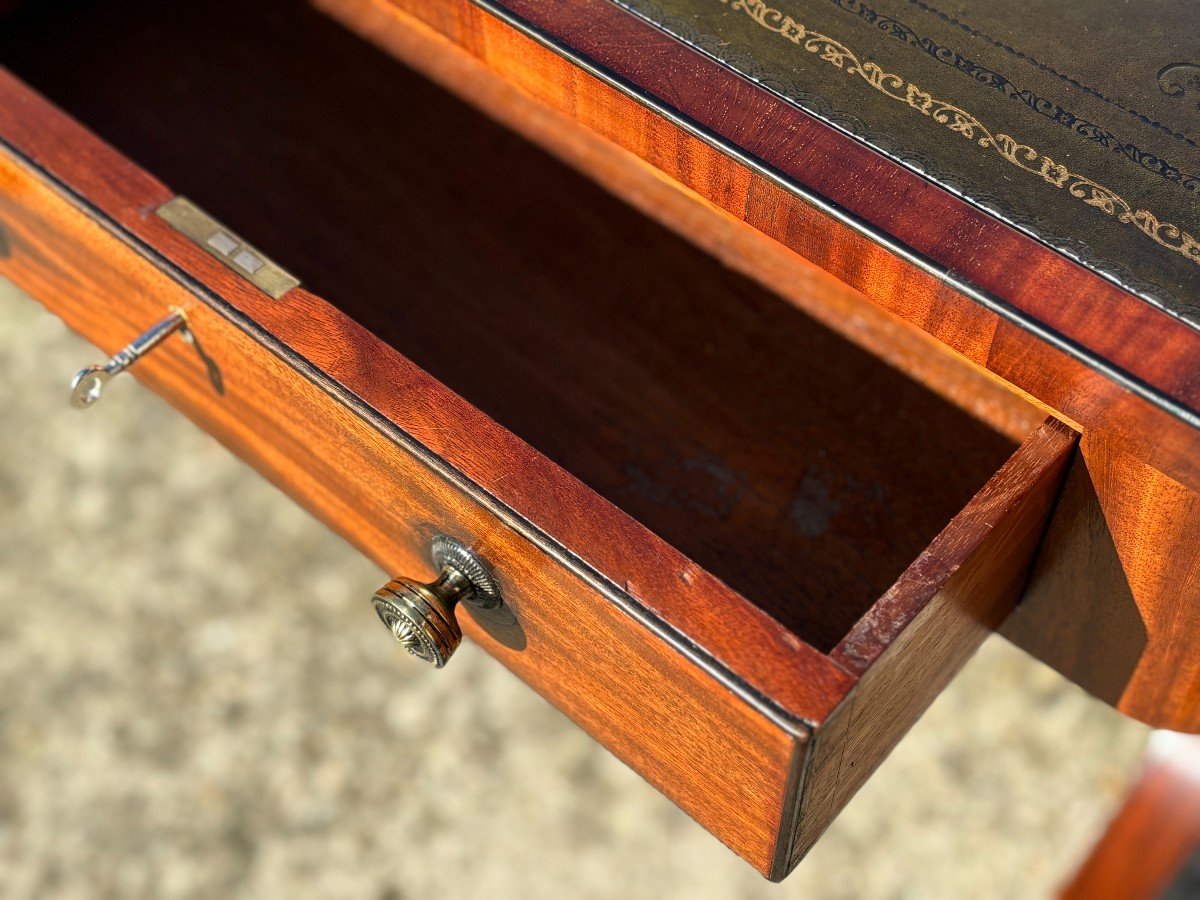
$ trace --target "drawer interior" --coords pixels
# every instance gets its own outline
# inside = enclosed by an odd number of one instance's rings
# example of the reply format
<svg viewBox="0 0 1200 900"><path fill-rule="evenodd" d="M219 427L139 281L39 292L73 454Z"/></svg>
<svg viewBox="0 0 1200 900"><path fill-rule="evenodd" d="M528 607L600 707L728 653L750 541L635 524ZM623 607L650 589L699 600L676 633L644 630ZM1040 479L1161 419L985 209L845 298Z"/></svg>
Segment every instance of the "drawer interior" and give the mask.
<svg viewBox="0 0 1200 900"><path fill-rule="evenodd" d="M586 178L301 3L246 0L192 4L107 0L28 3L0 22L0 61L138 163L252 241L324 297L818 649L829 652L1014 451L1013 442L608 194Z"/></svg>

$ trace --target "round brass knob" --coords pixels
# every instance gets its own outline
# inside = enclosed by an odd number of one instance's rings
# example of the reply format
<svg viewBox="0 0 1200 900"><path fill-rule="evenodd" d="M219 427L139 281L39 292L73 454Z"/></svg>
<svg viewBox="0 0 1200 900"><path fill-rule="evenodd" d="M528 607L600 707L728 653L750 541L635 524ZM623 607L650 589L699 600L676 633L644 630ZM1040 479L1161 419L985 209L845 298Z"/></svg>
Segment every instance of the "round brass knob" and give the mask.
<svg viewBox="0 0 1200 900"><path fill-rule="evenodd" d="M462 601L484 610L502 607L503 601L499 588L487 567L467 548L455 539L440 535L432 541L431 556L440 573L434 581L427 584L399 576L374 593L373 602L376 613L398 642L413 655L441 668L461 643L462 633L455 616L455 606Z"/></svg>

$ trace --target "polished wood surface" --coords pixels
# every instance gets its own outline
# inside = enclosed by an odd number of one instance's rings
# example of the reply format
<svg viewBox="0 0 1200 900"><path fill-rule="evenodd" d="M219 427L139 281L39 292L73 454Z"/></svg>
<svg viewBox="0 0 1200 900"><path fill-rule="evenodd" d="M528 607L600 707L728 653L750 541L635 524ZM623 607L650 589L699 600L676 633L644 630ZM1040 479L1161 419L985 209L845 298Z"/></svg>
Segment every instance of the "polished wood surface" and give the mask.
<svg viewBox="0 0 1200 900"><path fill-rule="evenodd" d="M800 717L825 715L829 708L828 688L842 678L816 651L789 638L779 624L478 410L324 300L301 287L288 293L283 303L271 300L154 216L152 211L175 194L166 186L98 140L12 76L0 73L0 133L27 160L74 191L94 214L104 218L205 286L237 313L380 414L439 460L550 539L553 545L664 622L718 650L718 658L737 658L751 636L758 649L738 664L751 674L748 684ZM731 639L724 626L732 615L739 623L739 635ZM133 322L130 334L146 326ZM805 677L794 677L797 664Z"/></svg>
<svg viewBox="0 0 1200 900"><path fill-rule="evenodd" d="M466 632L724 841L765 872L772 864L794 759L800 757L805 730L783 727L674 645L619 608L426 464L355 406L330 395L332 384L250 326L191 294L190 289L74 207L7 156L0 156L0 210L8 251L0 270L49 305L72 327L112 352L173 304L183 307L205 350L221 369L226 393L215 394L193 349L174 339L137 365L136 375L392 573L429 577L428 544L434 532L446 531L475 546L493 568L524 630L525 646L519 650L494 640L474 620L459 616ZM315 320L306 337L335 351L352 349L322 331L331 322ZM364 596L363 616L373 614ZM839 675L844 691L852 679Z"/></svg>
<svg viewBox="0 0 1200 900"><path fill-rule="evenodd" d="M682 115L886 232L903 232L904 242L1080 347L1085 347L1194 413L1200 406L1193 375L1200 349L1196 331L822 124L605 0L570 0L549 5L528 0L505 0L502 6L615 77ZM862 292L868 298L922 328L965 357L1035 397L1080 429L1105 431L1181 481L1200 486L1196 429L1136 396L958 290L655 113L468 2L437 3L426 0L383 0L415 17L471 52L509 81L653 164L656 168Z"/></svg>
<svg viewBox="0 0 1200 900"><path fill-rule="evenodd" d="M762 611L779 602L772 596L745 597L418 368L376 333L302 287L273 302L167 226L152 211L173 192L72 122L9 75L0 79L0 133L12 149L0 169L0 214L8 250L0 268L108 350L116 349L173 303L186 307L198 337L224 374L225 395L213 393L192 350L179 341L139 366L140 376L390 571L428 576L425 548L434 531L446 529L480 549L499 571L525 633L522 645L505 645L469 621L468 633L766 874L781 877L914 719L976 644L978 631L954 626L940 610L961 610L961 621L984 622L1012 603L1032 560L1033 542L1074 435L1055 423L1037 431L990 480L982 461L967 468L983 489L950 512L879 603L850 595L823 620L811 607L792 630ZM665 233L625 219L613 208L621 227L654 244L678 271L713 278L727 298L756 312L749 320L700 290L693 315L707 326L717 362L736 367L739 336L767 340L759 325L782 328L831 371L794 371L797 377L839 378L842 365L948 434L915 434L913 440L971 458L961 439L977 428L930 392L903 380L748 283L725 274ZM806 746L852 697L857 711L842 721L858 723L869 696L877 696L891 729L868 742L855 737L854 764L806 776ZM690 426L697 406L731 414L718 382L679 380L688 357L667 342L655 376L675 394L654 408ZM853 419L854 411L807 399L795 412L828 432ZM928 463L889 445L895 472L878 472L885 491ZM843 443L846 471L869 464L870 447ZM600 342L610 370L630 373L635 360ZM966 582L976 561L993 560L1005 576ZM912 673L892 662L904 641L923 657ZM620 305L603 308L645 326L650 311ZM365 304L360 312L386 333L388 317ZM415 242L428 219L404 220ZM824 737L825 753L840 753L836 732ZM800 816L802 804L818 795L832 797ZM859 397L851 381L833 382L846 396ZM630 385L648 390L650 377L638 373ZM595 196L589 216L612 201ZM270 234L251 237L271 253ZM639 339L615 321L614 335ZM547 363L554 378L570 370ZM836 636L837 616L849 621Z"/></svg>
<svg viewBox="0 0 1200 900"><path fill-rule="evenodd" d="M180 341L139 365L141 377L390 570L425 574L424 548L433 530L448 530L469 541L494 563L525 631L526 646L518 650L493 640L477 624L465 623L469 633L763 871L781 877L798 858L789 828L800 793L822 786L799 778L805 729L797 723L787 727L729 691L729 684L617 608L437 474L349 403L339 402L320 376L228 311L188 296L188 290L39 181L37 175L8 160L0 174L0 199L9 254L0 269L47 302L73 326L111 350L172 302L184 306L206 352L222 370L225 394L213 392L193 351ZM873 634L878 645L891 642L935 597L925 595L946 585L965 559L991 557L994 543L1027 516L1043 521L1048 511L1042 487L1059 469L1072 440L1058 425L1037 434L950 525L918 563L919 581L894 614L872 616L854 631ZM885 712L900 734L956 667L939 670L937 655L922 654L927 680L907 679L903 691L924 696L914 710ZM323 342L331 353L346 353L330 321L305 317L301 343L310 354ZM851 691L854 679L824 660L826 703L835 708ZM726 625L726 639L746 642L740 654L754 657L767 648L754 645L754 630ZM1016 595L996 592L999 580L970 595L985 607L1014 600ZM819 833L837 810L831 808L801 819L808 834ZM1001 553L1007 573L1024 573L1032 548L1023 558ZM807 648L794 637L786 638L800 662ZM949 631L936 639L943 648L956 644ZM803 663L782 674L805 679ZM845 795L860 783L846 772Z"/></svg>
<svg viewBox="0 0 1200 900"><path fill-rule="evenodd" d="M1045 521L1059 494L1062 477L1076 441L1074 433L1054 420L1040 428L836 648L831 658L860 678L852 695L813 733L791 864L799 862L838 813L989 634L1005 619L1022 595L1029 565L1045 532Z"/></svg>
<svg viewBox="0 0 1200 900"><path fill-rule="evenodd" d="M484 12L466 4L431 4L418 0L321 0L322 5L405 59L504 118L520 102L547 110L527 132L593 174L603 169L605 184L634 199L645 191L636 165L612 165L564 148L562 119L569 119L667 177L693 209L662 216L704 244L716 218L740 219L793 255L841 278L879 305L914 324L1089 435L1095 443L1119 448L1195 496L1196 430L1120 388L1111 381L819 211ZM1087 333L1130 349L1145 378L1186 385L1196 368L1188 329L1088 274L1059 257L991 252L1000 247L1031 249L1002 228L987 254L976 254L984 227L972 219L950 218L961 225L955 233L975 243L946 239L945 252L979 256L971 264L990 268L1000 290L1004 279L1036 309L1066 317ZM520 9L549 29L552 20L576 38L589 57L632 79L660 77L682 48L604 3L584 28L578 10L594 6L586 0ZM1192 642L1176 639L1200 604L1196 591L1172 597L1164 582L1145 585L1137 596L1135 615L1147 632L1161 637L1146 644L1142 664L1149 673L1188 673L1200 666L1200 653ZM894 189L902 205L888 208L888 191L856 191L870 173L887 172L886 184L899 177L878 159L857 170L839 150L794 166L797 179L822 171L823 159L840 160L844 192L884 207L896 227L951 213L919 213L910 204L947 203L956 216L970 211L937 189ZM1139 677L1123 684L1116 703L1121 710L1158 726L1200 730L1200 697L1188 682L1167 689ZM1087 670L1107 665L1102 655L1078 656L1091 631L1081 631L1066 642L1030 641L1023 645L1074 680L1088 685L1094 676ZM725 82L704 63L684 54L678 84L661 92L669 103L682 105ZM1200 531L1192 501L1167 517L1190 516L1176 527L1179 542L1152 553L1164 562L1193 555L1187 537ZM755 115L768 102L750 84L731 85L727 105L746 103L747 114L722 120L731 129L762 120ZM732 254L746 272L772 284L778 254ZM509 87L489 92L475 90L478 79L461 73L466 63L444 59L453 53L465 55ZM828 319L842 318L829 310L846 301L805 270L805 283L815 285ZM1098 594L1108 585L1081 571L1082 591ZM810 121L803 133L817 140L835 140ZM836 171L822 186L837 187ZM783 134L782 119L767 117Z"/></svg>
<svg viewBox="0 0 1200 900"><path fill-rule="evenodd" d="M289 269L348 316L821 651L828 653L1016 448L1014 443L605 192L593 183L318 14L286 6L241 8L239 29L230 30L210 6L156 16L142 0L125 0L55 23L41 53L33 29L17 27L6 57L14 68L62 107ZM270 154L251 140L265 107L271 110ZM211 147L222 165L196 166L195 147ZM121 40L144 51L117 55L127 66L108 58ZM102 68L105 79L80 78L78 73ZM252 66L260 75L247 84L242 73ZM435 209L438 228L424 225Z"/></svg>
<svg viewBox="0 0 1200 900"><path fill-rule="evenodd" d="M1167 733L1153 735L1143 772L1083 865L1059 895L1062 900L1154 900L1167 896L1179 900L1195 895L1189 890L1171 891L1189 857L1200 852L1200 738Z"/></svg>
<svg viewBox="0 0 1200 900"><path fill-rule="evenodd" d="M830 328L1014 440L1021 441L1044 420L1044 413L989 373L974 366L917 327L871 303L862 294L673 179L664 178L658 169L562 112L534 98L433 29L382 0L317 0L316 5L343 24L470 102L506 126L542 146L644 214L674 230L728 266L752 278Z"/></svg>
<svg viewBox="0 0 1200 900"><path fill-rule="evenodd" d="M1200 591L1200 496L1117 447L1085 435L1020 611L1006 625L1004 633L1069 675L1092 693L1132 715L1153 722L1159 709L1191 709L1200 704L1200 656L1173 652L1175 647L1193 648L1200 629L1200 607L1194 601Z"/></svg>

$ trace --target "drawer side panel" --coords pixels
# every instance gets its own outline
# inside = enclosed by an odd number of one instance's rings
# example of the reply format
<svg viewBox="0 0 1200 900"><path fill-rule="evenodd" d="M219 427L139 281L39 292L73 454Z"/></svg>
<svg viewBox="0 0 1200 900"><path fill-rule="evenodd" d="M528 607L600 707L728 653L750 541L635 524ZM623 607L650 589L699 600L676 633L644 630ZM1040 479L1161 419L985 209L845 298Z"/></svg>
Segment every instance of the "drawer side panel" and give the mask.
<svg viewBox="0 0 1200 900"><path fill-rule="evenodd" d="M849 668L863 668L862 679L837 711L815 730L798 813L790 864L793 868L914 723L1018 602L1055 504L1077 435L1053 418L1037 430L896 585L916 609L911 618L895 608L876 623L869 614L834 654ZM903 599L890 593L876 607ZM937 588L932 598L923 599L922 588ZM895 626L906 621L898 635L889 633Z"/></svg>

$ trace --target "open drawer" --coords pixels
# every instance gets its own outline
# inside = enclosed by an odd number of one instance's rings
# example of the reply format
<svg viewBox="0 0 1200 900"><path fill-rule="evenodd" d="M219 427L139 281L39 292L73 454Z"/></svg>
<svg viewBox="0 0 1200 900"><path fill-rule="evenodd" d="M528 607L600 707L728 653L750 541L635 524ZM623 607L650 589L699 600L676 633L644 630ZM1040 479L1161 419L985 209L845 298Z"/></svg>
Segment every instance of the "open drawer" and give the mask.
<svg viewBox="0 0 1200 900"><path fill-rule="evenodd" d="M618 201L578 174L433 86L302 3L251 2L186 5L111 0L101 3L29 3L0 23L0 112L0 270L110 353L177 305L203 350L170 340L133 371L390 572L430 576L429 541L443 533L470 545L494 571L516 626L461 615L462 629L769 877L783 877L968 656L1019 598L1075 436L1052 420L1017 444ZM180 192L300 280L273 298L159 214Z"/></svg>

